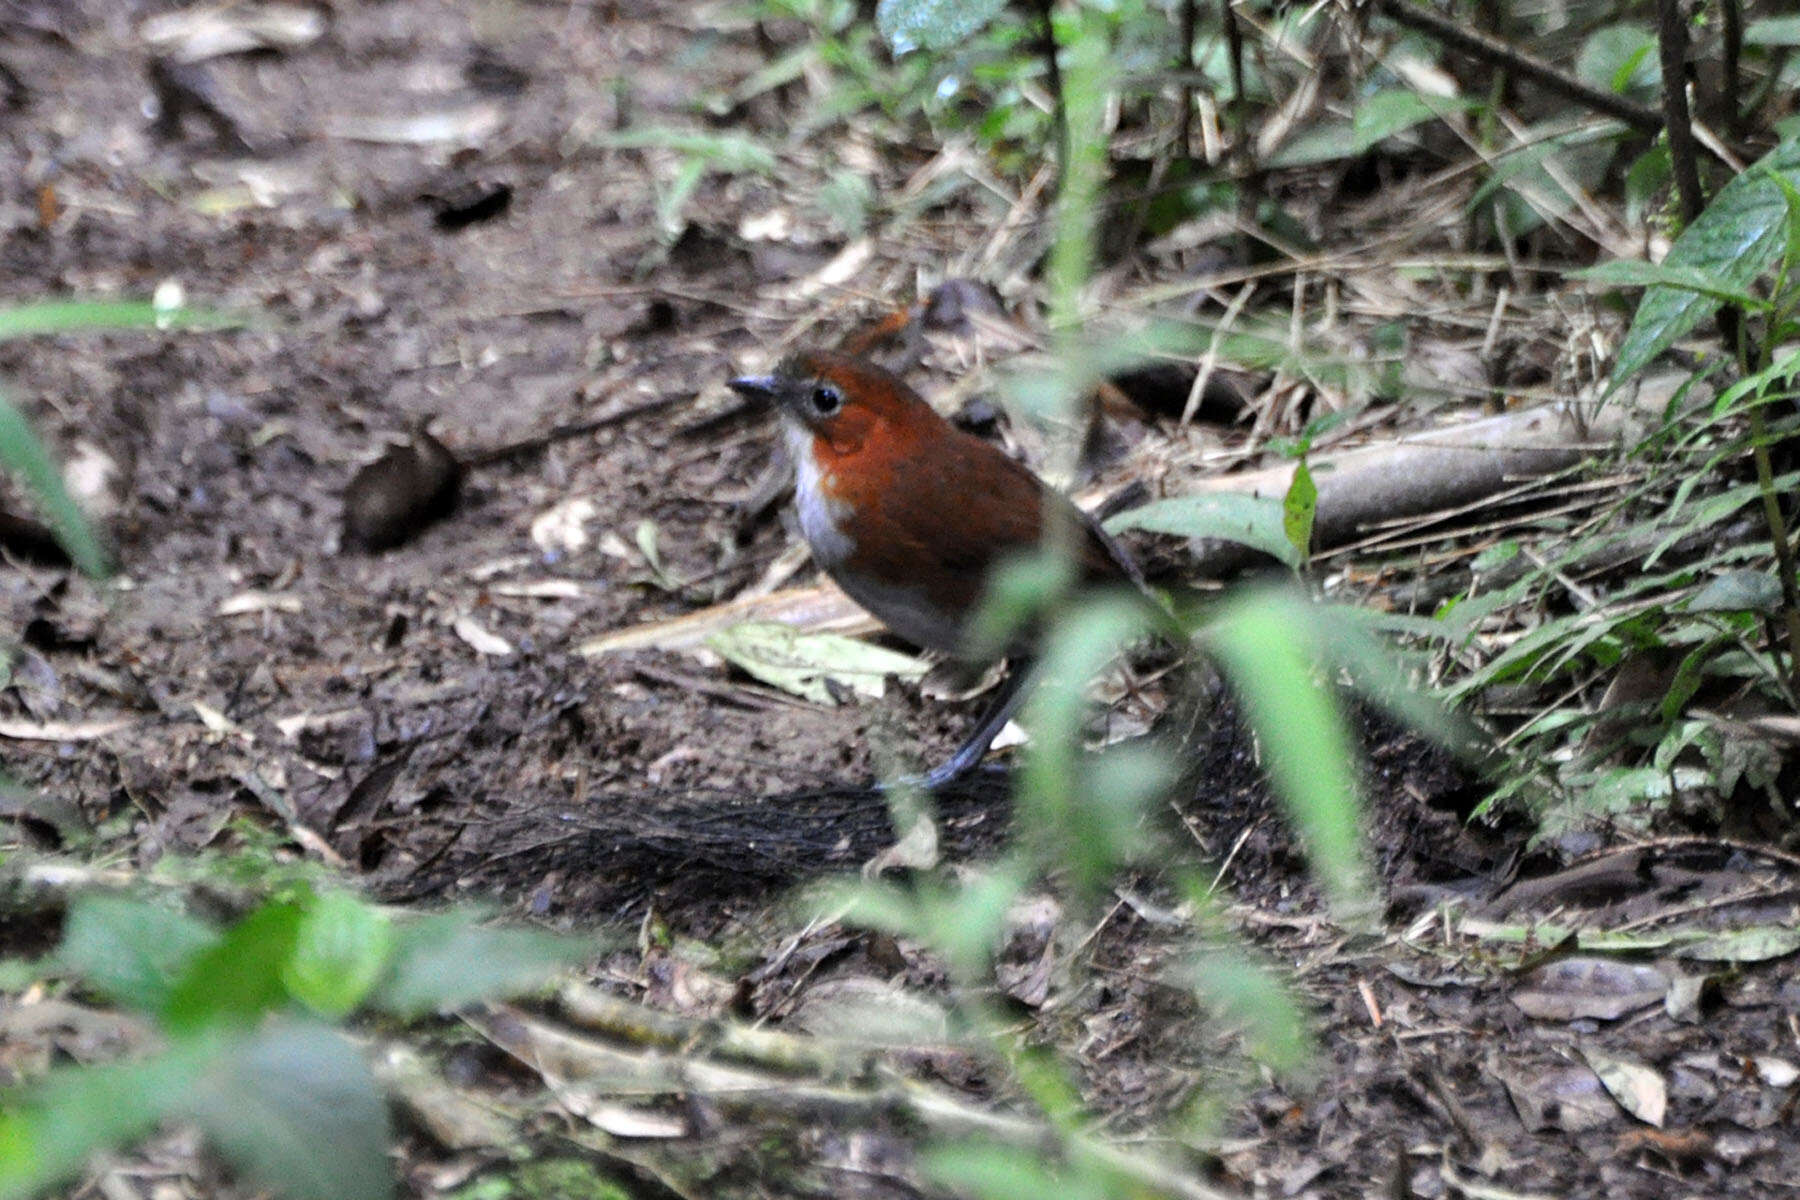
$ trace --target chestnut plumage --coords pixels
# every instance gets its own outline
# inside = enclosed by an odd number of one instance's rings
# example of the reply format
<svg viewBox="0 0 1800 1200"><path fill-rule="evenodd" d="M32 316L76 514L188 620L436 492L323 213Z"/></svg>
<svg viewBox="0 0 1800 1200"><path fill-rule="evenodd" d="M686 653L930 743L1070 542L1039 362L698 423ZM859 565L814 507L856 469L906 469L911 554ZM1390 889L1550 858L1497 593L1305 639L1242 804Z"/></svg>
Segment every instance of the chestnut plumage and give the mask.
<svg viewBox="0 0 1800 1200"><path fill-rule="evenodd" d="M1075 505L997 447L948 423L903 381L878 366L842 353L812 352L793 355L770 374L731 380L734 391L771 402L779 413L796 476L796 503L801 529L818 562L850 596L905 640L954 656L966 653L968 626L999 563L1042 547L1051 520L1071 532L1081 581L1090 585L1143 586L1137 570L1120 548ZM1017 704L1026 671L1017 663L992 713L950 761L926 777L935 786L978 762Z"/></svg>

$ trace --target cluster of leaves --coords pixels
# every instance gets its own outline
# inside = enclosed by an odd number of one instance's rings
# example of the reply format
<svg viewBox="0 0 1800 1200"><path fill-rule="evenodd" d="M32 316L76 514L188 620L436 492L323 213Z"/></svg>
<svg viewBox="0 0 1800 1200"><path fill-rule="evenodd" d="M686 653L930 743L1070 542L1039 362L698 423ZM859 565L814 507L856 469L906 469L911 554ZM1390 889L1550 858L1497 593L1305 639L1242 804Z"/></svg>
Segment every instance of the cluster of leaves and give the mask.
<svg viewBox="0 0 1800 1200"><path fill-rule="evenodd" d="M308 892L266 903L222 930L166 904L105 894L84 895L71 904L60 949L48 961L26 965L34 979L61 976L143 1017L160 1048L124 1062L62 1068L0 1100L0 1197L33 1195L77 1173L95 1152L129 1143L167 1119L191 1120L236 1167L288 1195L319 1200L374 1200L391 1194L388 1109L361 1049L336 1024L357 1013L413 1018L536 986L580 952L571 942L538 931L483 927L468 913L397 919L346 892Z"/></svg>
<svg viewBox="0 0 1800 1200"><path fill-rule="evenodd" d="M1585 272L1593 281L1646 288L1615 365L1614 393L1720 309L1731 310L1739 344L1735 361L1712 363L1688 382L1718 376L1717 397L1683 386L1671 399L1666 417L1630 454L1641 480L1585 529L1576 531L1509 586L1447 604L1438 617L1465 641L1494 613L1541 609L1544 615L1529 631L1456 680L1451 695L1470 698L1498 685L1526 685L1557 698L1512 731L1514 778L1496 797L1535 797L1550 829L1598 814L1643 814L1678 798L1730 798L1741 786L1780 804L1773 787L1782 759L1766 733L1706 710L1713 698L1759 696L1752 709L1800 712L1794 656L1800 642L1786 508L1800 474L1778 466L1774 450L1800 433L1800 350L1800 140L1790 140L1724 187L1704 213L1677 238L1663 264L1612 263ZM1601 602L1559 612L1568 571L1621 552L1643 573L1611 589ZM1489 568L1522 549L1513 541L1489 553ZM1664 562L1674 546L1697 541L1704 549ZM1640 682L1600 695L1623 676Z"/></svg>
<svg viewBox="0 0 1800 1200"><path fill-rule="evenodd" d="M334 1024L359 1011L411 1018L534 985L573 956L570 943L537 932L483 928L469 915L448 914L400 921L344 892L293 886L290 897L264 904L224 930L165 905L101 893L77 898L69 909L61 948L44 963L10 963L9 978L42 980L60 976L140 1015L158 1050L108 1065L65 1067L0 1099L0 1197L34 1195L78 1172L96 1151L134 1141L166 1118L193 1120L233 1164L291 1195L324 1198L384 1197L391 1194L388 1111L360 1049ZM0 462L34 499L75 564L98 579L110 570L109 555L65 487L53 459L17 407L0 395ZM73 301L44 302L0 311L0 339L91 331L223 326L231 320L164 302Z"/></svg>
<svg viewBox="0 0 1800 1200"><path fill-rule="evenodd" d="M856 921L905 935L939 951L956 983L961 1016L1058 1133L1057 1153L1046 1155L979 1140L939 1144L927 1154L927 1169L939 1183L969 1194L994 1197L1059 1193L1100 1196L1143 1191L1145 1175L1127 1175L1093 1136L1070 1066L1052 1049L1024 1045L990 1002L993 962L1012 908L1028 891L1053 879L1080 922L1092 917L1111 883L1132 870L1156 870L1195 937L1193 949L1170 970L1170 980L1240 1035L1247 1058L1288 1076L1303 1071L1313 1051L1308 1023L1279 975L1224 925L1212 883L1200 871L1172 870L1150 831L1181 770L1179 747L1127 742L1094 754L1082 754L1086 681L1146 635L1170 636L1173 622L1136 596L1063 603L1073 572L1053 530L1044 553L1001 574L973 634L996 648L1028 620L1044 628L1038 663L1040 679L1023 716L1032 733L1015 799L1016 837L1003 857L978 869L921 873L903 885L867 881L834 890L832 910ZM1193 638L1230 678L1324 890L1346 923L1363 922L1373 887L1363 847L1353 745L1324 675L1347 672L1393 703L1423 707L1396 679L1365 626L1313 604L1297 590L1243 594L1206 612ZM1095 257L1099 185L1105 169L1104 100L1115 77L1116 27L1081 10L1070 16L1064 69L1070 138L1046 275L1052 321L1060 333L1060 367L1038 379L1016 381L1015 408L1040 415L1053 430L1104 364L1083 337L1085 290ZM1164 511L1161 520L1255 526L1255 536L1298 565L1310 540L1311 510L1305 483L1282 505L1250 515ZM1168 1132L1175 1141L1205 1141L1227 1071L1221 1073ZM901 792L894 807L903 845L928 817L921 798ZM932 6L888 4L881 11L887 23ZM941 5L932 10L970 33L980 5L959 20ZM1171 636L1185 645L1191 633L1180 627Z"/></svg>

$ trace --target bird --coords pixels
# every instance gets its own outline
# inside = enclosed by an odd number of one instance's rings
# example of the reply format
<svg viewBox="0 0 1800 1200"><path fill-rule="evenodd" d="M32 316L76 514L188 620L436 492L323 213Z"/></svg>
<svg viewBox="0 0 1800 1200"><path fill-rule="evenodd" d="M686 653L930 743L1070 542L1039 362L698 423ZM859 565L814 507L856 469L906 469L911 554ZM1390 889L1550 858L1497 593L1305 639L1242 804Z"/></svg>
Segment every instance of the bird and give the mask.
<svg viewBox="0 0 1800 1200"><path fill-rule="evenodd" d="M740 376L727 381L732 391L775 408L795 475L795 502L800 530L818 564L848 595L906 642L959 659L970 658L969 628L995 570L1004 560L1042 548L1048 527L1074 531L1073 557L1078 584L1144 590L1144 578L1126 552L1074 503L995 445L950 423L902 379L857 355L834 351L801 351L784 358L769 374ZM919 781L930 790L940 788L976 767L1024 698L1032 674L1029 636L1007 649L1012 668L987 712L963 744Z"/></svg>

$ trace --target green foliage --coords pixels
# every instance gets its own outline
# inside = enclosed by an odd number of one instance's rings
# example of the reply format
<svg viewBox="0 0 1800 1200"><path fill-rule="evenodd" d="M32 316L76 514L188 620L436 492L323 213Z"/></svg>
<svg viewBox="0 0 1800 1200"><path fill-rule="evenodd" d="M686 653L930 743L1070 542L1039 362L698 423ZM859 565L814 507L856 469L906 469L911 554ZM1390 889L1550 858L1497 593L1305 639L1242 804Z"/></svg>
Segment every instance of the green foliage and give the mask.
<svg viewBox="0 0 1800 1200"><path fill-rule="evenodd" d="M1726 185L1703 212L1675 241L1662 265L1665 271L1692 272L1688 275L1657 279L1644 295L1615 360L1612 387L1616 390L1718 310L1722 298L1740 296L1775 267L1789 247L1796 228L1781 180L1800 185L1800 140L1786 141Z"/></svg>
<svg viewBox="0 0 1800 1200"><path fill-rule="evenodd" d="M50 965L152 1020L167 1044L141 1060L101 1066L57 1068L40 1083L12 1091L0 1105L0 1199L34 1195L74 1175L94 1153L129 1142L167 1118L193 1119L237 1168L286 1195L308 1200L372 1200L392 1194L387 1110L360 1050L342 1032L305 1014L339 1017L360 1009L410 1017L536 986L581 951L577 944L539 932L482 927L467 915L449 914L399 921L342 891L265 902L223 931L154 903L100 894L79 897L69 909L64 940Z"/></svg>
<svg viewBox="0 0 1800 1200"><path fill-rule="evenodd" d="M110 560L93 529L66 488L57 467L23 415L5 394L0 393L0 467L14 475L42 507L58 540L78 568L91 577L102 578L111 572Z"/></svg>
<svg viewBox="0 0 1800 1200"><path fill-rule="evenodd" d="M876 11L877 26L897 55L916 49L943 52L977 33L1005 8L1006 0L879 0Z"/></svg>
<svg viewBox="0 0 1800 1200"><path fill-rule="evenodd" d="M678 164L666 183L658 172L657 223L664 241L672 241L685 229L687 205L702 181L711 173L773 175L779 162L772 150L745 134L655 126L607 133L596 138L596 144L612 148L672 151Z"/></svg>
<svg viewBox="0 0 1800 1200"><path fill-rule="evenodd" d="M1334 900L1343 910L1352 910L1372 896L1372 878L1363 859L1358 821L1359 805L1350 742L1331 695L1314 675L1323 657L1318 650L1316 611L1299 599L1274 593L1253 593L1232 602L1208 624L1203 639L1230 676L1263 747L1267 769L1296 822L1309 853L1311 864Z"/></svg>
<svg viewBox="0 0 1800 1200"><path fill-rule="evenodd" d="M1162 499L1116 515L1106 522L1106 529L1115 533L1135 529L1187 537L1213 538L1243 544L1273 557L1294 568L1301 562L1297 549L1287 532L1285 507L1281 502L1235 493L1220 492Z"/></svg>
<svg viewBox="0 0 1800 1200"><path fill-rule="evenodd" d="M1538 548L1538 565L1505 589L1443 609L1445 626L1471 633L1490 613L1537 614L1519 636L1460 676L1452 694L1472 695L1500 685L1559 697L1530 713L1509 735L1515 767L1494 802L1534 795L1545 833L1601 813L1626 822L1675 802L1717 805L1740 789L1772 794L1779 757L1749 726L1696 716L1723 692L1779 712L1800 708L1800 676L1794 664L1800 626L1783 509L1800 477L1777 473L1771 447L1800 433L1793 406L1800 397L1800 354L1792 346L1800 321L1800 143L1788 142L1726 185L1674 243L1663 264L1607 263L1583 273L1591 282L1646 288L1615 365L1613 392L1724 305L1734 312L1736 375L1710 404L1695 403L1684 388L1668 403L1664 422L1633 452L1643 478L1582 535ZM1558 602L1577 563L1607 557L1625 545L1644 570L1570 612ZM1700 546L1675 567L1658 566L1675 545ZM1761 513L1766 536L1744 535L1744 520Z"/></svg>

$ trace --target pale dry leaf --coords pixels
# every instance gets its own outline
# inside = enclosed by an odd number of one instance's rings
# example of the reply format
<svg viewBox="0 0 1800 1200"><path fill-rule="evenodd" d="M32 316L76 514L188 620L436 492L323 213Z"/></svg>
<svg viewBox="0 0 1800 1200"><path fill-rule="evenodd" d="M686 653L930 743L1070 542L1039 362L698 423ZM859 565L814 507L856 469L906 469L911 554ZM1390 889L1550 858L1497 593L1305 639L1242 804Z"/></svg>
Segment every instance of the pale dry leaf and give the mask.
<svg viewBox="0 0 1800 1200"><path fill-rule="evenodd" d="M219 604L216 614L222 617L256 614L267 612L300 613L304 607L298 597L252 590L238 593L226 599Z"/></svg>
<svg viewBox="0 0 1800 1200"><path fill-rule="evenodd" d="M0 720L0 738L25 741L68 742L90 741L128 728L135 723L132 719L117 718L80 721L48 721L37 723L20 720Z"/></svg>
<svg viewBox="0 0 1800 1200"><path fill-rule="evenodd" d="M929 667L922 659L834 633L806 633L779 622L743 622L708 636L706 645L756 679L815 703L835 707L843 691L874 699L884 695L887 677L921 678Z"/></svg>
<svg viewBox="0 0 1800 1200"><path fill-rule="evenodd" d="M575 652L589 658L637 650L691 650L704 645L711 635L745 621L777 621L808 631L851 635L875 631L880 624L833 584L826 582L811 586L787 589L763 595L730 601L667 620L651 621L602 634L579 644Z"/></svg>
<svg viewBox="0 0 1800 1200"><path fill-rule="evenodd" d="M511 643L483 627L471 617L465 615L457 618L453 623L452 629L463 641L480 654L496 657L511 656L515 651Z"/></svg>
<svg viewBox="0 0 1800 1200"><path fill-rule="evenodd" d="M1660 1073L1642 1063L1590 1049L1583 1049L1583 1057L1610 1094L1627 1112L1648 1124L1660 1127L1663 1123L1667 1107L1667 1087Z"/></svg>

